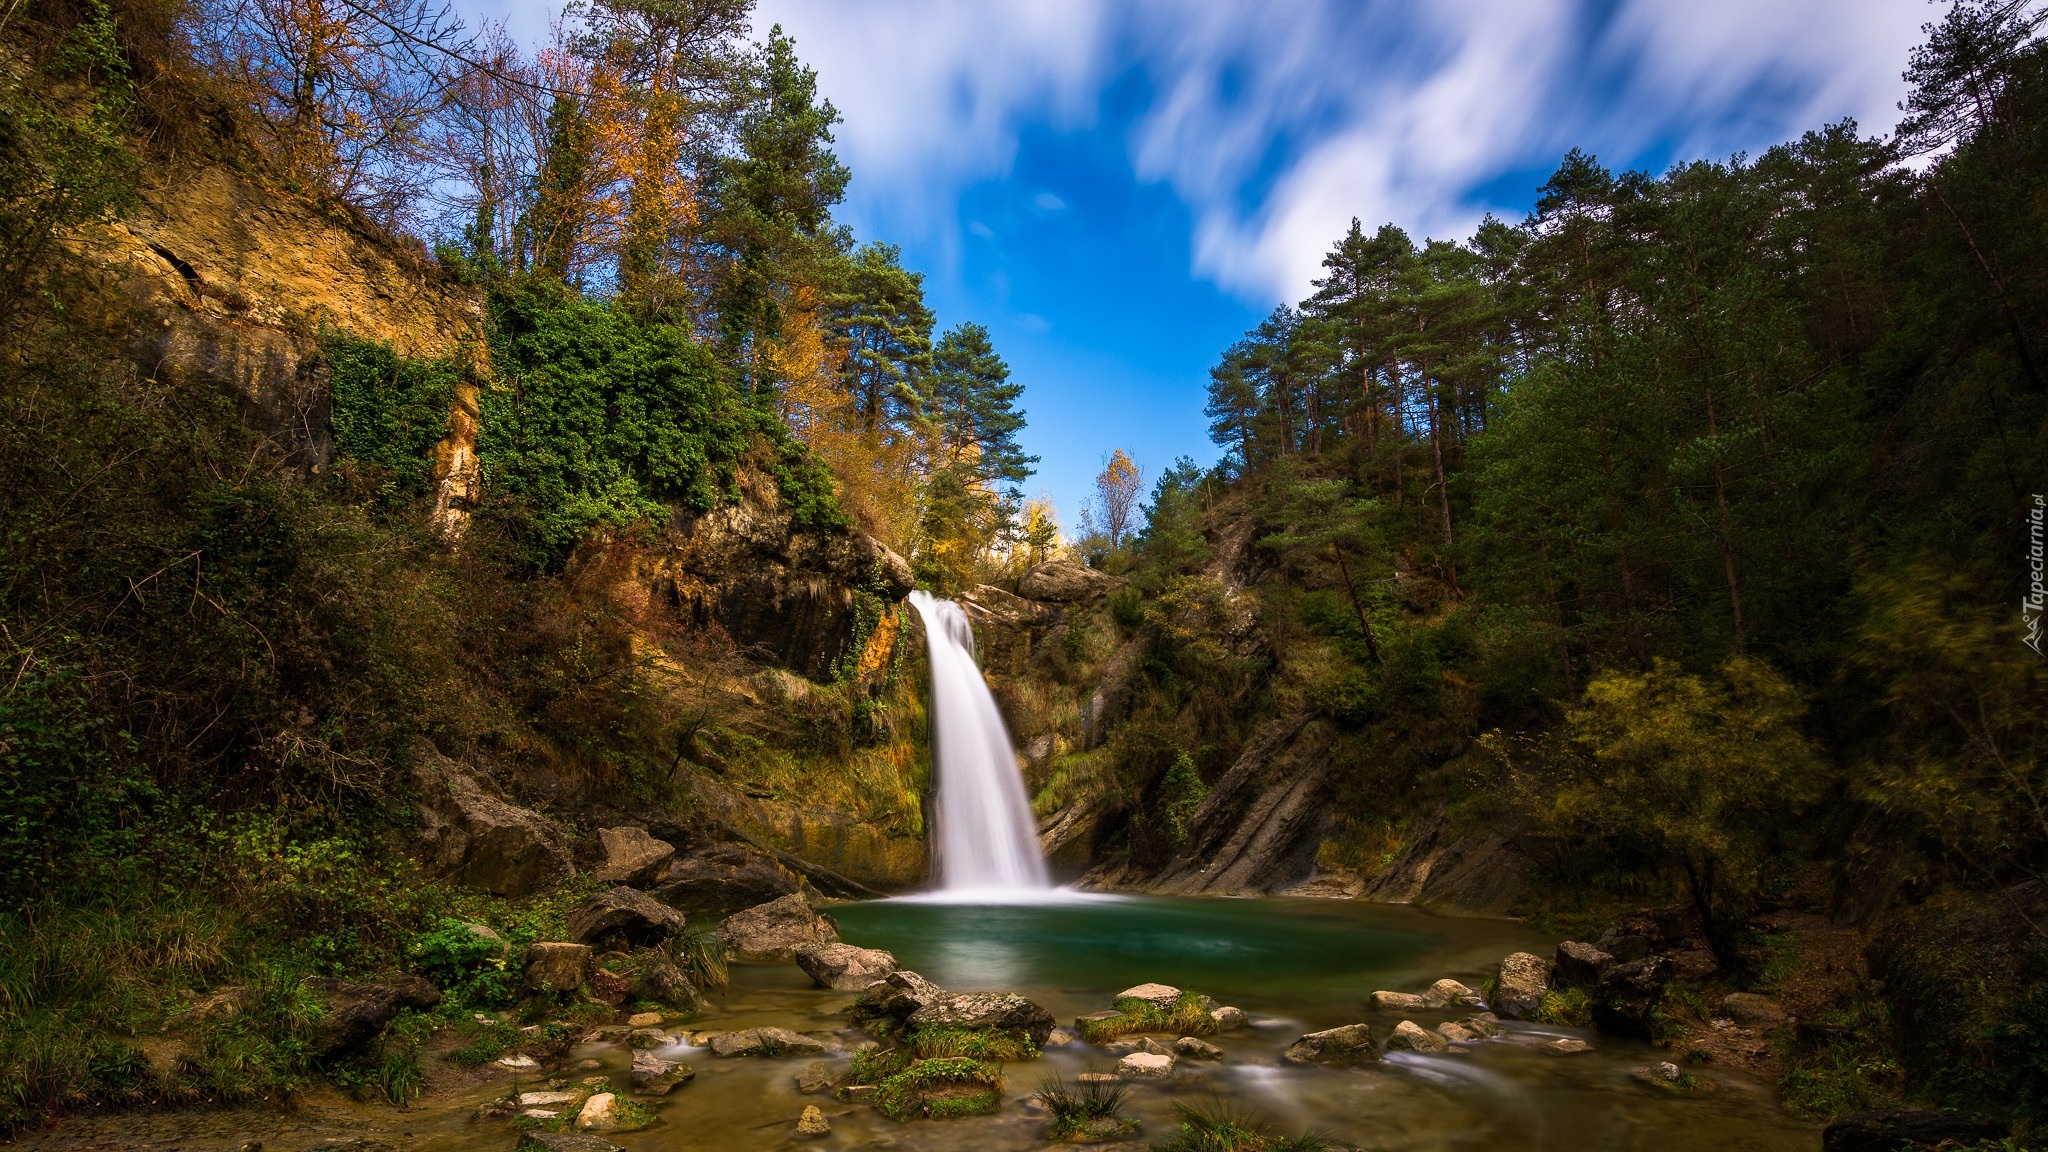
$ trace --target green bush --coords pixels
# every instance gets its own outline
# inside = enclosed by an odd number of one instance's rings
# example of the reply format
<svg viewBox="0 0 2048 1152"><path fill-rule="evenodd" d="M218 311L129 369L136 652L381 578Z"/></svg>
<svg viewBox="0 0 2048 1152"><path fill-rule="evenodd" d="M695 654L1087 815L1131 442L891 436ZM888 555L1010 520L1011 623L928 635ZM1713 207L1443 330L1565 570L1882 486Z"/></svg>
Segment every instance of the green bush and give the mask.
<svg viewBox="0 0 2048 1152"><path fill-rule="evenodd" d="M459 920L443 918L436 929L416 937L406 950L411 963L451 1000L464 1007L493 1008L509 1006L516 998L517 975L507 969L507 944L486 939Z"/></svg>
<svg viewBox="0 0 2048 1152"><path fill-rule="evenodd" d="M478 450L492 504L529 542L529 557L538 567L556 568L592 529L629 530L666 522L669 504L702 512L735 495L739 466L760 445L767 446L766 464L801 527L834 527L849 523L833 499L830 478L790 436L774 414L749 406L731 384L728 370L683 327L642 319L554 284L518 279L499 286L491 300L493 366L497 379L482 392Z"/></svg>
<svg viewBox="0 0 2048 1152"><path fill-rule="evenodd" d="M365 468L381 502L392 506L426 495L431 481L431 450L447 431L450 408L462 373L452 360L400 358L391 345L330 330L323 333L319 346L330 370L331 422L336 454Z"/></svg>

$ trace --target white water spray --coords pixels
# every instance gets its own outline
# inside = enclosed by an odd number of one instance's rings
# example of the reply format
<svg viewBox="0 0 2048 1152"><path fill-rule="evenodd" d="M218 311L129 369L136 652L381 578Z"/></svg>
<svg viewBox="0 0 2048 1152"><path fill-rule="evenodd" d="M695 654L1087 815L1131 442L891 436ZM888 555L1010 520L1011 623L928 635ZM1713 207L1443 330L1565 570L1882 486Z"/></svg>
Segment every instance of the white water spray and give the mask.
<svg viewBox="0 0 2048 1152"><path fill-rule="evenodd" d="M934 873L940 891L950 895L972 893L994 899L1030 898L1051 888L1012 741L975 659L972 629L961 606L919 590L908 596L924 622L931 665L934 768L937 783L933 817Z"/></svg>

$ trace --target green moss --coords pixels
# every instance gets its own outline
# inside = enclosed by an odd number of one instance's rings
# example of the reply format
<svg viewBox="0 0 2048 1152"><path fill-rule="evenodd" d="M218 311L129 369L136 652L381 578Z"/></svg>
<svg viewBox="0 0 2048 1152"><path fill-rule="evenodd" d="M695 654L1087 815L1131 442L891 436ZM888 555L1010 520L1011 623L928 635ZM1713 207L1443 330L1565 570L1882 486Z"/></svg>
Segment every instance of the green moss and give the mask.
<svg viewBox="0 0 2048 1152"><path fill-rule="evenodd" d="M1586 1027L1591 1025L1589 996L1584 988L1573 987L1548 990L1529 1017L1532 1022L1573 1027ZM1489 988L1482 996L1491 995Z"/></svg>
<svg viewBox="0 0 2048 1152"><path fill-rule="evenodd" d="M1178 1035L1202 1036L1216 1033L1218 1026L1203 995L1185 990L1173 1004L1164 1009L1138 998L1126 998L1115 1001L1116 1017L1083 1018L1077 1021L1078 1033L1084 1041L1094 1044L1104 1044L1124 1035L1149 1032L1168 1032Z"/></svg>
<svg viewBox="0 0 2048 1152"><path fill-rule="evenodd" d="M992 1113L1000 1109L1002 1078L999 1068L963 1056L914 1061L908 1067L880 1081L871 1097L876 1110L897 1121L918 1118L944 1119Z"/></svg>
<svg viewBox="0 0 2048 1152"><path fill-rule="evenodd" d="M948 1026L931 1026L911 1032L904 1041L918 1058L964 1057L982 1061L1003 1062L1037 1059L1041 1051L1026 1032L1010 1029L971 1029Z"/></svg>

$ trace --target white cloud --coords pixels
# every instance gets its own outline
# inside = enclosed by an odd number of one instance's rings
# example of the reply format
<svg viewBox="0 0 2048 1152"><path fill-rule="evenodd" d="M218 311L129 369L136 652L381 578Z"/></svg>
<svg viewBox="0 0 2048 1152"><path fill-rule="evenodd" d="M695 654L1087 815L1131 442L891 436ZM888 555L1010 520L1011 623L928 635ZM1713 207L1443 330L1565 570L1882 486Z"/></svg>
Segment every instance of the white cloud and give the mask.
<svg viewBox="0 0 2048 1152"><path fill-rule="evenodd" d="M798 55L819 73L821 88L845 117L836 134L855 176L856 195L865 211L880 218L865 223L888 235L946 238L954 225L953 199L965 184L1007 171L1015 152L1018 126L1030 119L1078 127L1093 116L1098 83L1106 68L1106 6L1086 0L1037 0L1012 4L994 0L878 0L857 4L828 0L763 0L756 19L762 29L779 22L796 41Z"/></svg>
<svg viewBox="0 0 2048 1152"><path fill-rule="evenodd" d="M853 212L865 232L927 243L950 260L957 255L957 197L967 186L1008 172L1023 125L1091 126L1104 88L1133 67L1151 79L1153 100L1130 132L1130 159L1137 178L1168 183L1194 214L1195 271L1253 299L1291 298L1304 292L1325 250L1355 214L1370 226L1389 219L1419 235L1462 236L1488 207L1484 189L1506 174L1544 168L1575 144L1622 162L1659 147L1686 158L1754 148L1849 114L1871 132L1890 127L1906 53L1930 9L1920 0L1623 0L1612 10L1591 0L1331 0L1290 4L1072 0L869 0L762 0L758 24L782 23L844 116L839 147L855 173ZM1056 212L1057 195L1039 192L1037 208Z"/></svg>

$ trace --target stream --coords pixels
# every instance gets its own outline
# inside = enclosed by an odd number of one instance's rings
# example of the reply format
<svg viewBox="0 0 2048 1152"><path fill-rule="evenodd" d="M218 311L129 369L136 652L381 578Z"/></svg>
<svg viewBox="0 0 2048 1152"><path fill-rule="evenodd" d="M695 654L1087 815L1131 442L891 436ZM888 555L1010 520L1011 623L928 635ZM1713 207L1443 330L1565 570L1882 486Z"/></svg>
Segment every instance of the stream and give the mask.
<svg viewBox="0 0 2048 1152"><path fill-rule="evenodd" d="M1286 1133L1318 1132L1339 1146L1420 1152L1514 1148L1667 1152L1813 1150L1818 1132L1778 1111L1769 1085L1718 1067L1699 1068L1719 1089L1703 1098L1676 1097L1631 1080L1630 1070L1674 1054L1584 1031L1510 1023L1503 1038L1440 1057L1395 1053L1382 1065L1344 1070L1283 1066L1278 1055L1303 1032L1369 1019L1382 1037L1396 1019L1370 1016L1362 1004L1375 989L1418 991L1444 975L1478 986L1482 970L1518 948L1545 952L1554 942L1510 921L1437 917L1404 907L1307 900L1235 900L1056 895L1041 903L985 907L914 898L840 905L831 909L851 943L893 950L902 964L954 989L1019 991L1051 1008L1061 1023L1106 1007L1116 991L1148 979L1191 988L1247 1010L1255 1026L1211 1037L1227 1054L1222 1063L1184 1062L1181 1082L1134 1085L1126 1111L1145 1126L1135 1149L1173 1129L1173 1103L1226 1101L1256 1110ZM862 1106L797 1093L792 1075L810 1059L716 1059L700 1048L670 1050L693 1064L697 1078L655 1103L661 1121L649 1130L610 1137L630 1150L829 1148L922 1150L1042 1148L1044 1121L1027 1102L1046 1075L1110 1069L1113 1057L1078 1042L1009 1068L1001 1114L970 1119L895 1123ZM476 1105L503 1092L504 1080L441 1087L407 1110L358 1104L323 1089L289 1112L242 1109L82 1117L22 1141L24 1147L215 1151L261 1141L266 1152L326 1149L510 1152L518 1137L504 1122L473 1120ZM733 982L690 1027L723 1030L773 1024L818 1034L844 1029L849 993L817 990L794 964L733 966ZM596 1058L623 1089L630 1053L616 1044L579 1045L570 1059ZM823 1106L834 1133L820 1141L797 1141L792 1121L809 1102ZM1537 1046L1560 1035L1580 1035L1595 1045L1591 1053L1559 1057Z"/></svg>

